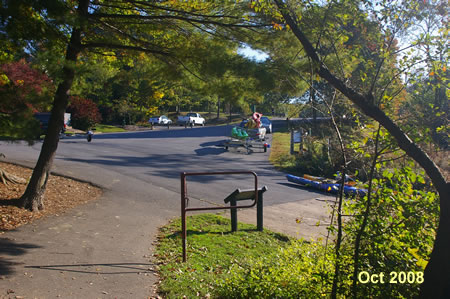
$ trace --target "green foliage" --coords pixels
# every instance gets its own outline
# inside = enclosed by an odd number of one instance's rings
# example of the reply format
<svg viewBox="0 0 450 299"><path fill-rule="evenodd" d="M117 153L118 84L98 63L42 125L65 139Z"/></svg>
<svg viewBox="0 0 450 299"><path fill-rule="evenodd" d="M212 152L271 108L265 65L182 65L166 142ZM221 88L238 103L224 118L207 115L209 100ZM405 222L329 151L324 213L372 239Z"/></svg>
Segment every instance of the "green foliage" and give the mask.
<svg viewBox="0 0 450 299"><path fill-rule="evenodd" d="M371 205L367 215L367 222L358 247L358 264L357 275L363 271L373 274L384 273L386 283L370 283L364 284L357 281L358 277L353 277L355 252L355 243L363 223L368 203L368 196L344 200L344 212L345 218L343 225L344 237L339 254L340 272L338 288L338 296L348 297L353 295L352 284L355 278L358 297L389 298L411 298L418 294L420 283L402 283L392 284L388 282L393 276L392 272L414 272L418 277L422 275L431 252L439 218L439 204L436 194L423 176L412 163L397 158L402 155L394 145L389 134L384 129L376 130L372 124L366 124L365 129L360 131L358 135L352 135L347 132L346 138L352 138L347 149L350 159L358 162L360 172L356 177L366 177L370 169L370 163L377 148L378 162L374 166L374 176L372 180ZM314 158L295 157L288 155L289 147L289 133L275 133L272 151L280 153L280 147L285 147L284 152L278 155L275 161L283 166L283 171L290 171L294 169L302 174L301 168L294 168L294 163L300 159L302 166L309 165L304 162ZM313 173L319 169L320 165L326 165L318 159L309 171ZM335 222L329 228L332 238L336 237L337 228ZM320 149L313 151L312 155L321 156ZM330 255L329 261L332 266L337 261ZM280 141L280 135L284 135L284 145ZM322 274L332 275L333 269ZM364 188L369 188L369 182L365 182ZM326 172L320 171L318 175L322 175ZM305 142L305 148L310 146ZM265 260L265 264L271 264ZM325 288L331 288L328 284Z"/></svg>
<svg viewBox="0 0 450 299"><path fill-rule="evenodd" d="M310 243L302 240L298 240L285 247L278 250L275 254L257 257L240 264L234 264L230 270L231 275L218 283L218 289L215 294L220 298L320 298L325 296L330 293L331 279L331 275L333 267L332 262L332 256L325 254L325 247L319 243Z"/></svg>
<svg viewBox="0 0 450 299"><path fill-rule="evenodd" d="M371 273L384 273L388 277L391 272L423 272L432 249L434 239L438 221L439 209L436 193L428 191L429 187L424 182L422 174L418 174L408 167L399 169L386 169L379 178L373 179L374 191L372 195L372 206L369 213L360 248L360 265L358 273L365 270ZM411 298L417 295L420 283L374 284L358 284L358 294L362 297L402 297ZM346 201L345 215L356 215L348 219L343 227L346 235L344 245L344 254L350 257L353 256L355 237L360 228L367 202L367 196L353 201ZM349 259L343 268L343 276L352 276L353 266ZM342 294L350 294L348 288Z"/></svg>
<svg viewBox="0 0 450 299"><path fill-rule="evenodd" d="M298 172L304 174L308 174L322 176L332 178L339 169L339 164L340 160L334 159L336 162L335 166L332 164L328 154L326 140L319 140L316 138L308 137L304 139L304 150L300 155L296 157L296 161L295 166Z"/></svg>
<svg viewBox="0 0 450 299"><path fill-rule="evenodd" d="M384 162L374 165L378 174L372 180L371 206L359 249L359 264L357 275L363 271L373 274L384 273L385 283L356 283L358 298L412 298L418 294L420 283L390 283L390 279L395 277L392 273L414 273L416 279L422 276L431 252L438 222L439 212L437 196L426 182L423 175L410 166L401 167L401 163L394 159L392 163ZM297 297L291 294L299 294L306 299L329 295L336 259L331 253L332 247L327 249L321 244L308 244L299 242L281 250L279 254L261 257L250 260L247 264L236 266L232 269L232 276L220 284L219 294L223 297L247 298L252 297L282 298ZM344 236L339 258L341 268L338 289L338 297L352 297L352 282L359 277L353 277L356 236L360 231L368 200L368 196L361 198L348 199L344 201ZM279 153L280 134L285 136L285 153L276 156L277 163L283 163L283 157L293 157L288 155L289 133L275 133L272 151ZM357 142L361 152L367 155L366 159L372 158L375 137L366 133L366 137ZM383 140L378 141L383 150L393 150L390 138L384 131L380 131ZM336 227L334 223L329 229L335 239ZM395 151L388 151L387 157L393 158ZM283 165L292 167L292 158ZM358 155L355 145L352 150ZM368 188L368 183L363 187Z"/></svg>

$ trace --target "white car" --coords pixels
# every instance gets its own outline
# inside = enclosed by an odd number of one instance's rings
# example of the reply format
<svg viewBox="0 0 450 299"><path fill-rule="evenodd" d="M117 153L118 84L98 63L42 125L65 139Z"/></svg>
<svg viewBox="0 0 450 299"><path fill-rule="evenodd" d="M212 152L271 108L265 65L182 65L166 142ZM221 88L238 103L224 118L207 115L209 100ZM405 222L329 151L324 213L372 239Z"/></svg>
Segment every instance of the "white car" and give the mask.
<svg viewBox="0 0 450 299"><path fill-rule="evenodd" d="M185 116L178 116L177 123L177 124L182 125L188 125L190 124L195 125L199 125L204 126L206 121L205 120L199 113L189 113Z"/></svg>
<svg viewBox="0 0 450 299"><path fill-rule="evenodd" d="M172 122L167 116L163 115L162 115L158 117L154 117L150 118L148 122L152 124L153 125L157 124L158 125L168 125L172 124Z"/></svg>

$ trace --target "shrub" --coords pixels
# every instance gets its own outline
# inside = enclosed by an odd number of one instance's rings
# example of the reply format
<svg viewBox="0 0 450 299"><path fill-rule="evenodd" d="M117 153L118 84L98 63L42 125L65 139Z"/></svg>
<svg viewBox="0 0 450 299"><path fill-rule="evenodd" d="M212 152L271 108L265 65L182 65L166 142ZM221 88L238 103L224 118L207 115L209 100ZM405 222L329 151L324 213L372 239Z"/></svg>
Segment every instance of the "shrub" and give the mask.
<svg viewBox="0 0 450 299"><path fill-rule="evenodd" d="M325 256L325 246L319 243L309 243L302 240L294 242L285 248L280 248L277 254L259 257L250 260L243 264L238 265L234 264L230 270L232 274L224 280L218 281L215 295L220 298L320 298L330 293L333 268L331 251Z"/></svg>
<svg viewBox="0 0 450 299"><path fill-rule="evenodd" d="M374 274L384 273L384 283L367 283L357 282L356 287L357 298L412 298L417 296L423 277L423 272L432 247L438 220L439 209L435 193L428 191L429 187L421 176L413 172L411 168L405 167L391 171L385 170L380 178L374 180L375 189L372 195L372 206L359 250L359 264L357 275L363 272ZM215 295L220 298L320 298L329 296L331 292L336 257L333 246L326 247L321 243L310 243L299 241L280 249L277 254L256 257L232 266L230 270L230 276L218 280L215 290ZM354 266L355 238L361 226L362 217L367 203L367 197L345 201L344 213L349 216L344 223L344 236L339 256L340 266L340 273L337 292L339 298L351 298L353 278L357 281L358 277L353 277ZM336 228L332 226L328 228L334 233ZM415 184L420 184L420 188L414 189ZM415 281L408 281L411 277Z"/></svg>
<svg viewBox="0 0 450 299"><path fill-rule="evenodd" d="M359 250L359 264L358 273L365 271L372 273L384 273L388 282L400 272L408 273L413 272L413 278L422 275L432 248L438 221L439 210L437 196L434 192L427 191L428 187L420 174L416 174L411 168L406 167L398 169L384 170L381 177L373 180L374 189L371 207ZM412 298L418 295L420 281L411 283L402 283L368 284L358 283L358 297L365 298ZM350 217L344 226L344 232L346 236L344 243L343 254L350 256L354 254L354 242L362 222L362 217ZM367 205L367 196L357 200L345 202L345 214L356 215L362 215ZM342 275L352 276L353 262L344 266ZM345 294L349 295L348 289Z"/></svg>
<svg viewBox="0 0 450 299"><path fill-rule="evenodd" d="M87 130L93 126L97 123L102 119L97 106L92 100L78 97L71 97L71 103L67 111L71 113L71 125L75 128L82 130Z"/></svg>

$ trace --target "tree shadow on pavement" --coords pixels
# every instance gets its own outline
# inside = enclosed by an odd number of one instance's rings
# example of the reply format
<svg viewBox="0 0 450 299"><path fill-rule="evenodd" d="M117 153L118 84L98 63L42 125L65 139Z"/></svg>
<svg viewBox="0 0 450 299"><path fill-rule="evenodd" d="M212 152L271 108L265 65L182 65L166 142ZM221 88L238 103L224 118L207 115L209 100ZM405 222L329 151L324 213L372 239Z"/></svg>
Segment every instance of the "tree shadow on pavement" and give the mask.
<svg viewBox="0 0 450 299"><path fill-rule="evenodd" d="M46 270L50 270L64 272L69 272L89 274L100 274L104 275L123 274L155 273L157 271L153 269L154 264L148 263L96 263L92 264L78 264L56 265L44 265L26 266L25 268L41 269Z"/></svg>
<svg viewBox="0 0 450 299"><path fill-rule="evenodd" d="M223 148L209 147L203 147L205 148L197 149L195 150L196 154L200 156L209 155L219 155L227 151Z"/></svg>
<svg viewBox="0 0 450 299"><path fill-rule="evenodd" d="M35 249L41 247L36 245L27 243L18 243L10 239L6 238L0 238L0 275L8 275L14 273L14 266L22 264L17 262L12 261L4 256L18 256L26 254L30 249Z"/></svg>
<svg viewBox="0 0 450 299"><path fill-rule="evenodd" d="M93 142L96 139L102 140L111 139L133 139L172 138L188 138L211 137L221 137L226 136L231 129L232 126L224 125L222 126L200 127L181 129L170 130L138 131L134 132L112 133L95 134L93 138ZM61 140L63 142L71 142L67 140L85 139L87 137L85 135L81 135Z"/></svg>
<svg viewBox="0 0 450 299"><path fill-rule="evenodd" d="M3 206L11 206L20 207L19 202L20 204L20 198L14 198L10 199L0 198L0 207Z"/></svg>

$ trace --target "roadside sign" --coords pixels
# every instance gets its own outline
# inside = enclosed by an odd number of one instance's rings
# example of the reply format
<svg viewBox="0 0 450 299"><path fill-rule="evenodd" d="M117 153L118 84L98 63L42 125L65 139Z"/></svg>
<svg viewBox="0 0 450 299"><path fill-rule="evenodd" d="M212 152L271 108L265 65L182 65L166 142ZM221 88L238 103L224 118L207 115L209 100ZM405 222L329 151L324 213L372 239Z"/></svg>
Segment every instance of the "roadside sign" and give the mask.
<svg viewBox="0 0 450 299"><path fill-rule="evenodd" d="M293 142L296 143L301 143L301 131L294 131L293 136Z"/></svg>

